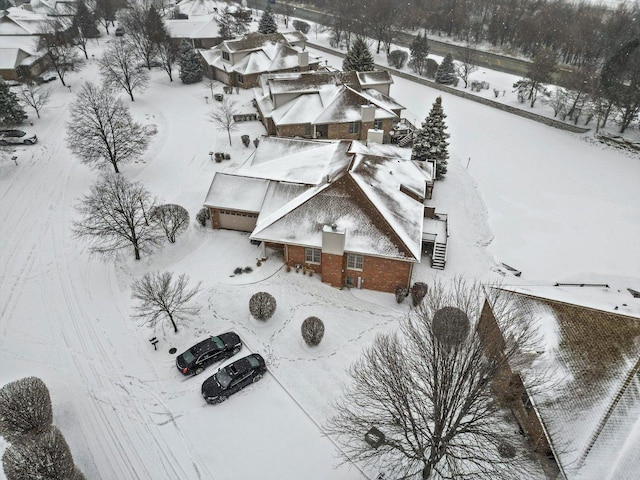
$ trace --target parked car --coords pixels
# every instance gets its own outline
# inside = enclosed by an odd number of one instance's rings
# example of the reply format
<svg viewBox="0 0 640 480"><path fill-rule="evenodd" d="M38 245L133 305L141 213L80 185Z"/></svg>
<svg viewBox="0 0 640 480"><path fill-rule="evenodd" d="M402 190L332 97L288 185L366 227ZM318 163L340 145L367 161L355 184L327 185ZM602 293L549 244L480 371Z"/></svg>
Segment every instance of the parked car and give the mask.
<svg viewBox="0 0 640 480"><path fill-rule="evenodd" d="M179 371L185 375L195 375L199 374L210 365L214 363L231 357L240 351L242 347L242 343L238 335L233 332L229 332L216 336L212 336L200 342L181 354L176 359L176 365Z"/></svg>
<svg viewBox="0 0 640 480"><path fill-rule="evenodd" d="M45 73L41 75L40 76L39 78L42 83L47 83L55 80L59 77L54 73Z"/></svg>
<svg viewBox="0 0 640 480"><path fill-rule="evenodd" d="M37 143L37 136L34 132L16 129L5 129L0 131L0 145L17 144L31 145Z"/></svg>
<svg viewBox="0 0 640 480"><path fill-rule="evenodd" d="M201 391L204 398L208 403L220 403L224 401L231 395L241 390L247 386L260 380L266 371L266 365L262 356L258 354L252 354L236 361L224 367L219 369L217 373L207 379L202 385Z"/></svg>
<svg viewBox="0 0 640 480"><path fill-rule="evenodd" d="M120 26L116 28L115 32L115 36L124 36L125 32L125 29L122 27Z"/></svg>

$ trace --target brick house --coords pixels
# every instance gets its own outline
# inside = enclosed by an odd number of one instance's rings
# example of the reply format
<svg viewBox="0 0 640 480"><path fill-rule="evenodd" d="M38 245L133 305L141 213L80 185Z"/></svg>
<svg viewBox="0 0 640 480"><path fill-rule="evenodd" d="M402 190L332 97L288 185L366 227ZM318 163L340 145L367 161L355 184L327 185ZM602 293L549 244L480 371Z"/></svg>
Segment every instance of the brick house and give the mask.
<svg viewBox="0 0 640 480"><path fill-rule="evenodd" d="M372 130L379 137L378 142L389 143L393 127L400 119L401 113L404 108L388 96L389 89L392 82L391 76L387 71L365 72L329 72L323 71L292 74L278 74L261 76L260 87L253 90L259 112L268 134L284 137L367 140Z"/></svg>
<svg viewBox="0 0 640 480"><path fill-rule="evenodd" d="M299 32L291 32L287 34L278 33L270 34L251 33L240 39L226 40L211 49L199 51L206 75L228 85L243 88L252 88L258 85L258 79L261 74L280 72L293 72L317 70L321 59L309 55L304 49L306 38Z"/></svg>
<svg viewBox="0 0 640 480"><path fill-rule="evenodd" d="M34 77L42 73L49 65L48 59L44 53L37 51L38 40L43 23L46 19L45 15L14 7L4 11L0 11L0 77L6 80L21 80Z"/></svg>
<svg viewBox="0 0 640 480"><path fill-rule="evenodd" d="M507 296L509 309L520 311L519 321L530 322L538 329L541 339L536 351L524 352L531 358L517 370L507 367L498 381L494 382L493 390L502 403L510 408L534 450L546 456L557 468L559 479L637 479L640 463L640 383L640 301L623 290L612 289L607 285L561 284L553 287L534 286L507 288L489 288L478 328L485 334L504 342L504 327L494 307L497 296Z"/></svg>
<svg viewBox="0 0 640 480"><path fill-rule="evenodd" d="M388 145L366 145L360 142L343 140L335 142L264 137L250 163L235 174L216 173L203 205L211 211L212 227L250 232L250 239L261 241L264 246L281 250L286 265L312 270L321 276L323 282L340 288L344 286L391 292L398 286L410 286L414 265L421 260L426 197L433 185L431 165L410 160L410 150Z"/></svg>

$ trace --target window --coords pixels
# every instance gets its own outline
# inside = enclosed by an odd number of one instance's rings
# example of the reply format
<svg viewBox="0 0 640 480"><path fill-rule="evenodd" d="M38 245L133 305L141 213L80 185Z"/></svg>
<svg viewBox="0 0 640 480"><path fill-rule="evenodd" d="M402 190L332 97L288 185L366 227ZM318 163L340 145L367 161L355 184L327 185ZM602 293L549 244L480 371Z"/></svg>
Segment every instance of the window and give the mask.
<svg viewBox="0 0 640 480"><path fill-rule="evenodd" d="M244 79L243 75L239 74L237 76L238 82L242 84L243 82L244 84Z"/></svg>
<svg viewBox="0 0 640 480"><path fill-rule="evenodd" d="M321 251L320 249L310 248L305 248L305 262L308 263L320 264L321 262Z"/></svg>
<svg viewBox="0 0 640 480"><path fill-rule="evenodd" d="M230 57L229 52L223 50L222 52L222 56L223 60L229 61L230 59Z"/></svg>
<svg viewBox="0 0 640 480"><path fill-rule="evenodd" d="M381 130L383 127L383 121L380 119L376 119L375 121L374 119L373 127L374 129Z"/></svg>
<svg viewBox="0 0 640 480"><path fill-rule="evenodd" d="M363 264L364 258L362 255L352 254L348 254L347 259L347 268L353 270L362 270L363 268Z"/></svg>
<svg viewBox="0 0 640 480"><path fill-rule="evenodd" d="M349 125L349 133L359 133L360 129L360 125L359 122L350 122Z"/></svg>
<svg viewBox="0 0 640 480"><path fill-rule="evenodd" d="M306 136L310 136L312 133L312 129L311 124L306 124L305 127L305 134Z"/></svg>

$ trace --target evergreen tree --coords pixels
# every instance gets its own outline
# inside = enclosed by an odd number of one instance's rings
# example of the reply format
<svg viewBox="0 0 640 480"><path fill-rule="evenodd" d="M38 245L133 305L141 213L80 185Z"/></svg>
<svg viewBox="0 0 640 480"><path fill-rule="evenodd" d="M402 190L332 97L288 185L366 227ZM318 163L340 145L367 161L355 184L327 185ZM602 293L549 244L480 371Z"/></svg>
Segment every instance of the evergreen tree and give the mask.
<svg viewBox="0 0 640 480"><path fill-rule="evenodd" d="M78 29L81 36L85 38L97 38L100 34L96 24L96 17L88 8L84 0L79 0L77 3L76 12L74 19L74 26Z"/></svg>
<svg viewBox="0 0 640 480"><path fill-rule="evenodd" d="M152 44L156 47L164 42L168 38L170 38L167 28L161 16L156 8L151 4L148 9L145 18L145 29Z"/></svg>
<svg viewBox="0 0 640 480"><path fill-rule="evenodd" d="M361 72L366 71L374 71L374 60L366 41L363 37L357 36L351 47L348 51L343 62L343 72L353 71Z"/></svg>
<svg viewBox="0 0 640 480"><path fill-rule="evenodd" d="M424 36L419 33L414 39L410 48L410 60L408 65L413 71L419 75L422 75L426 73L426 65L429 52L429 47L426 33Z"/></svg>
<svg viewBox="0 0 640 480"><path fill-rule="evenodd" d="M179 76L183 83L188 84L195 83L201 81L203 77L203 71L202 66L199 60L199 55L194 48L192 48L185 40L180 48L181 52L179 61L180 65L180 72Z"/></svg>
<svg viewBox="0 0 640 480"><path fill-rule="evenodd" d="M0 125L21 124L26 120L27 116L15 93L11 91L7 83L0 77Z"/></svg>
<svg viewBox="0 0 640 480"><path fill-rule="evenodd" d="M422 161L435 160L436 166L436 179L441 179L447 172L447 161L449 157L448 150L448 141L449 135L446 131L447 127L444 121L446 117L443 110L441 97L437 97L426 119L422 124L422 128L417 132L412 151L412 159Z"/></svg>
<svg viewBox="0 0 640 480"><path fill-rule="evenodd" d="M262 15L260 19L258 28L258 32L264 34L268 34L277 33L277 24L274 16L270 6L267 6Z"/></svg>
<svg viewBox="0 0 640 480"><path fill-rule="evenodd" d="M455 67L453 61L453 57L450 53L445 56L436 73L435 80L438 83L449 85L455 83L457 78L455 71Z"/></svg>

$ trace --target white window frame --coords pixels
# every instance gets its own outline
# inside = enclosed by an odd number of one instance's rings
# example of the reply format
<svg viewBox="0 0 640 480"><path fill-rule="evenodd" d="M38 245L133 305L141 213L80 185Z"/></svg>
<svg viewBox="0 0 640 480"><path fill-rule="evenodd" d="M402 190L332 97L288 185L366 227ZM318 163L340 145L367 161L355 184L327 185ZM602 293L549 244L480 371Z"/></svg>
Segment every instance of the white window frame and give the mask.
<svg viewBox="0 0 640 480"><path fill-rule="evenodd" d="M305 250L305 263L312 264L318 264L318 266L321 262L321 249L306 247ZM315 261L315 258L317 254L317 261Z"/></svg>
<svg viewBox="0 0 640 480"><path fill-rule="evenodd" d="M383 120L381 119L375 119L373 124L373 128L378 130L382 130L383 128Z"/></svg>
<svg viewBox="0 0 640 480"><path fill-rule="evenodd" d="M362 271L364 263L364 256L359 254L347 253L347 267L349 270Z"/></svg>
<svg viewBox="0 0 640 480"><path fill-rule="evenodd" d="M360 123L356 121L357 122L350 122L349 125L349 133L351 134L355 134L360 133Z"/></svg>

